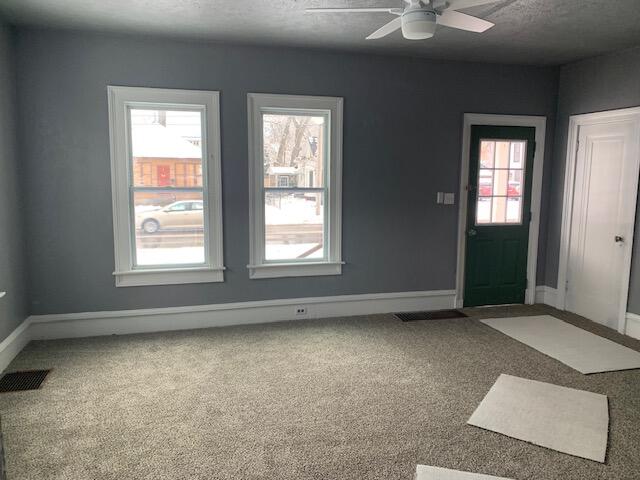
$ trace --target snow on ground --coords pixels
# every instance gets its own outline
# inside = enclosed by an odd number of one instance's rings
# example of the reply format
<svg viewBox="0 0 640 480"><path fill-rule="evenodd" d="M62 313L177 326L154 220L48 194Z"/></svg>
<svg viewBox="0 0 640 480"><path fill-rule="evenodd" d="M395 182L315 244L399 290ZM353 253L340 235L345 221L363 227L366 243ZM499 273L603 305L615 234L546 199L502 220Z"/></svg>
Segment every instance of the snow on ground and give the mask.
<svg viewBox="0 0 640 480"><path fill-rule="evenodd" d="M303 243L305 244L268 244L265 248L265 254L268 260L274 260L295 259L300 255L316 246L318 244ZM323 250L322 248L317 251L303 258L306 259L318 259L323 257Z"/></svg>
<svg viewBox="0 0 640 480"><path fill-rule="evenodd" d="M174 248L137 248L137 263L139 266L162 265L199 264L204 263L204 247L178 247ZM317 244L307 243L302 244L291 244L287 245L283 244L271 245L266 245L266 253L267 259L272 260L295 259L300 255L314 247ZM320 249L304 258L311 259L318 259L323 257L323 250Z"/></svg>
<svg viewBox="0 0 640 480"><path fill-rule="evenodd" d="M316 202L291 195L284 196L280 199L275 198L275 206L268 203L265 206L265 220L267 225L296 224L319 224L323 223L323 207L319 208L319 215L316 214Z"/></svg>
<svg viewBox="0 0 640 480"><path fill-rule="evenodd" d="M138 248L136 252L138 266L159 265L201 264L205 262L204 247L179 247L177 248Z"/></svg>

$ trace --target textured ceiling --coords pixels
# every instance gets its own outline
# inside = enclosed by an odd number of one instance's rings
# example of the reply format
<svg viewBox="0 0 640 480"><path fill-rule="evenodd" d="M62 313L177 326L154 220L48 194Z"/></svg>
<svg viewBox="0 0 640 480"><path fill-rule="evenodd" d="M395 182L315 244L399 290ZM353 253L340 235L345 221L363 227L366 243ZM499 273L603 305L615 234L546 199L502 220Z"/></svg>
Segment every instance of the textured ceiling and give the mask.
<svg viewBox="0 0 640 480"><path fill-rule="evenodd" d="M556 65L640 44L640 0L500 0L493 4L473 8L465 11L496 23L495 27L481 35L440 27L435 38L424 41L404 41L399 31L384 39L366 41L364 37L394 17L378 13L352 14L304 14L305 7L323 7L402 6L402 0L86 0L0 0L0 14L15 24L158 34L202 38L221 41L265 45L282 45L423 56L444 59L549 65Z"/></svg>

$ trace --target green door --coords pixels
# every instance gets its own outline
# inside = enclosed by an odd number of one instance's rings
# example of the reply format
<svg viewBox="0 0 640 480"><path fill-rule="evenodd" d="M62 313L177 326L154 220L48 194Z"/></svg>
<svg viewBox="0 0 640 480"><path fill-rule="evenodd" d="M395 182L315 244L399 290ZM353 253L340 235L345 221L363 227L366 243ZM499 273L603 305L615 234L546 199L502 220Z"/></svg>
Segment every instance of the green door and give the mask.
<svg viewBox="0 0 640 480"><path fill-rule="evenodd" d="M535 128L525 127L473 126L471 132L470 165L469 169L464 294L464 306L470 306L524 303L527 284L527 260L533 164L535 148Z"/></svg>

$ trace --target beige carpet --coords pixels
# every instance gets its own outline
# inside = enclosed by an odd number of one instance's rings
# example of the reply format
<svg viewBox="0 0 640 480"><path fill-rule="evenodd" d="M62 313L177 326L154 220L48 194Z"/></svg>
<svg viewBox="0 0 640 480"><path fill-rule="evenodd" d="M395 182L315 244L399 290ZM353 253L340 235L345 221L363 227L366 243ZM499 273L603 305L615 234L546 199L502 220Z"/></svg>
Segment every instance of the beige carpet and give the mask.
<svg viewBox="0 0 640 480"><path fill-rule="evenodd" d="M197 479L368 480L411 480L419 463L522 480L635 480L640 467L640 371L623 371L586 376L478 322L475 318L404 323L390 315L297 322L130 336L32 342L13 363L11 369L54 368L42 390L0 395L0 404L10 480L75 479L193 480ZM608 395L610 402L611 428L606 466L465 425L501 372ZM547 307L474 310L476 316L491 317L549 313ZM573 316L571 322L606 334L639 351L640 344Z"/></svg>

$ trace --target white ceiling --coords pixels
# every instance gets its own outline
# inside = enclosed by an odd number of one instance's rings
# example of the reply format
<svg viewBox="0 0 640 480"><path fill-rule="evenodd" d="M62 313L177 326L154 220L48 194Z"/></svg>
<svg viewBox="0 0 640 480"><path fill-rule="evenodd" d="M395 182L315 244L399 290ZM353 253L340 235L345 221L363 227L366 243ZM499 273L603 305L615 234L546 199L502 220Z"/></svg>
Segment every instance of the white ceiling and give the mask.
<svg viewBox="0 0 640 480"><path fill-rule="evenodd" d="M411 55L446 59L548 65L556 65L640 44L640 0L499 0L494 4L472 8L465 11L496 23L495 27L481 35L440 27L436 37L425 41L404 41L399 31L381 40L364 40L367 35L393 17L378 13L354 14L305 14L304 9L308 7L402 6L402 0L94 0L0 0L0 14L15 24L192 37L249 44L297 46Z"/></svg>

